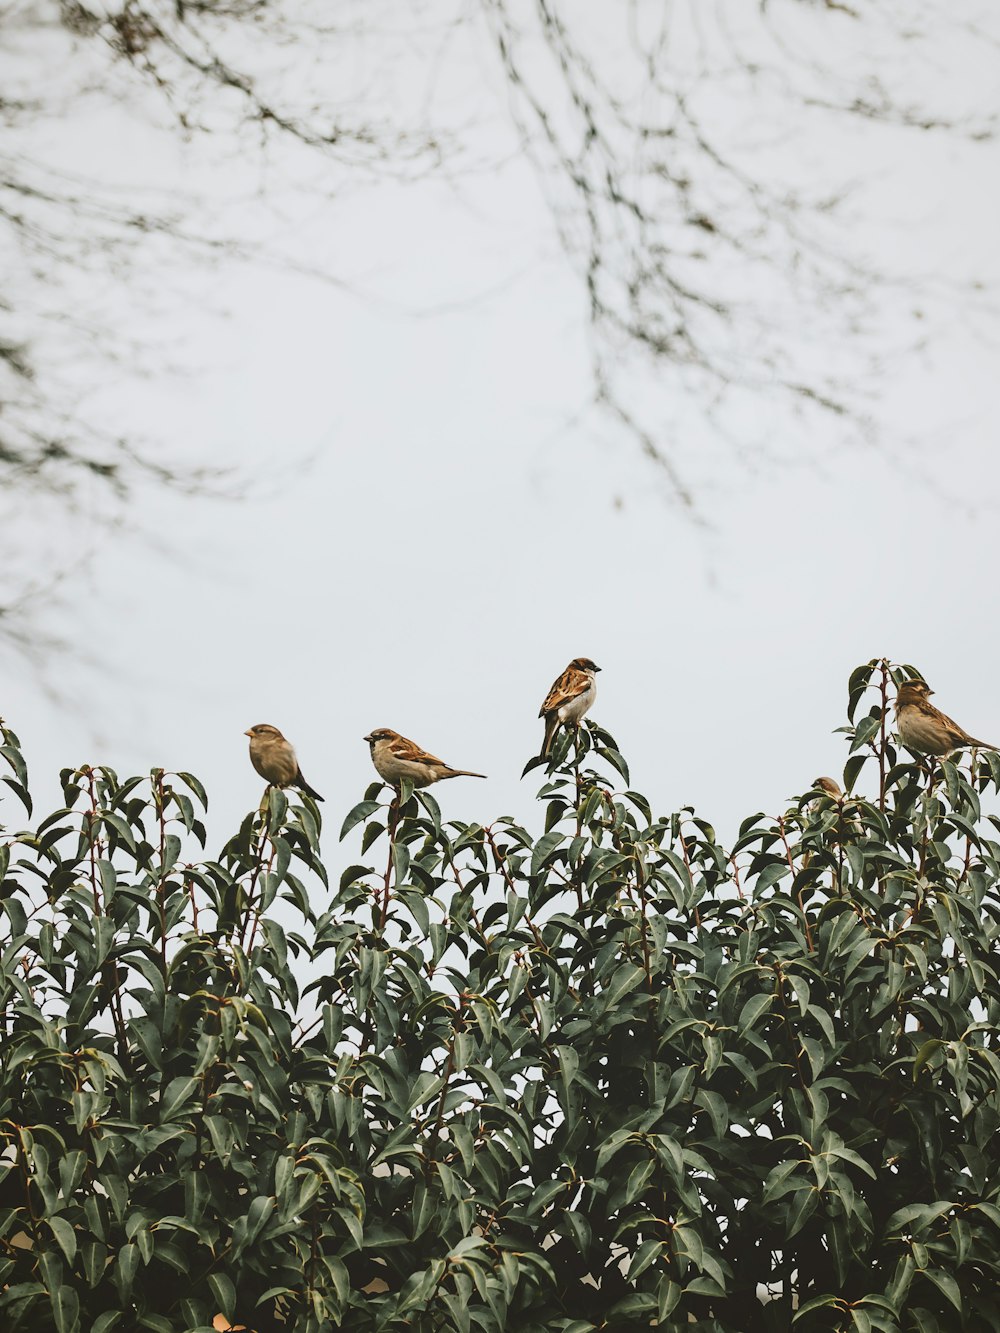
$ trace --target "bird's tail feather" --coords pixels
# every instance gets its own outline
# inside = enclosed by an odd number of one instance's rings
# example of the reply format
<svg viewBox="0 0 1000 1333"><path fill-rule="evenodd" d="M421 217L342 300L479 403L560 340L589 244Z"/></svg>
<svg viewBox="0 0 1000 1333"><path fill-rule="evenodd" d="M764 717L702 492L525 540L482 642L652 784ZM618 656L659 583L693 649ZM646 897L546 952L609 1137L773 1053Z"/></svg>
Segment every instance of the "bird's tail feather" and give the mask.
<svg viewBox="0 0 1000 1333"><path fill-rule="evenodd" d="M542 749L539 756L543 759L547 758L556 732L559 725L559 720L557 714L553 711L545 716L545 729Z"/></svg>
<svg viewBox="0 0 1000 1333"><path fill-rule="evenodd" d="M295 783L301 791L310 796L314 801L323 802L324 798L317 792L311 786L302 776L300 772Z"/></svg>

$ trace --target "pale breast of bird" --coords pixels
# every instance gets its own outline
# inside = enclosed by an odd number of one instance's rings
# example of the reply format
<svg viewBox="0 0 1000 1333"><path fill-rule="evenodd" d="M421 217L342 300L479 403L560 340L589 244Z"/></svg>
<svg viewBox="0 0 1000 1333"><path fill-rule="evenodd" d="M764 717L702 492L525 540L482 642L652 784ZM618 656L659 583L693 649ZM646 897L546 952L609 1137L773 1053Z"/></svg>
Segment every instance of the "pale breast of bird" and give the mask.
<svg viewBox="0 0 1000 1333"><path fill-rule="evenodd" d="M590 707L596 697L596 682L591 678L588 688L579 695L560 707L557 715L562 723L574 723L580 720Z"/></svg>
<svg viewBox="0 0 1000 1333"><path fill-rule="evenodd" d="M416 766L409 760L394 753L390 745L383 742L376 745L372 750L372 758L376 769L383 778L394 783L401 777L411 777Z"/></svg>

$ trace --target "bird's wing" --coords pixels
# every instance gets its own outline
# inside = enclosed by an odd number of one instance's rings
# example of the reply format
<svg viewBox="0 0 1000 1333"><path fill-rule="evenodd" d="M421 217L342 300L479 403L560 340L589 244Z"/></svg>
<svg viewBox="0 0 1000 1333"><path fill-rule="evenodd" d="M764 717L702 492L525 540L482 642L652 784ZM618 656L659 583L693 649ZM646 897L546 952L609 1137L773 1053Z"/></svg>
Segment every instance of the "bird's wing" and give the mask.
<svg viewBox="0 0 1000 1333"><path fill-rule="evenodd" d="M552 712L581 695L590 687L591 681L586 672L568 666L553 684L539 712L539 718Z"/></svg>
<svg viewBox="0 0 1000 1333"><path fill-rule="evenodd" d="M972 736L951 719L942 714L942 719L949 729L950 733L950 738L956 746L963 746L971 748L994 750L998 748L990 743L982 741Z"/></svg>
<svg viewBox="0 0 1000 1333"><path fill-rule="evenodd" d="M949 741L956 747L962 745L973 743L973 738L957 723L938 709L925 701L918 705L920 712L933 722L946 729Z"/></svg>
<svg viewBox="0 0 1000 1333"><path fill-rule="evenodd" d="M962 747L996 750L1000 748L988 742L982 741L972 736L948 716L925 701L917 705L919 711L931 721L946 730L949 743L955 748Z"/></svg>
<svg viewBox="0 0 1000 1333"><path fill-rule="evenodd" d="M423 749L407 738L401 736L390 743L391 752L397 758L403 761L421 763L443 768L448 767L442 760Z"/></svg>

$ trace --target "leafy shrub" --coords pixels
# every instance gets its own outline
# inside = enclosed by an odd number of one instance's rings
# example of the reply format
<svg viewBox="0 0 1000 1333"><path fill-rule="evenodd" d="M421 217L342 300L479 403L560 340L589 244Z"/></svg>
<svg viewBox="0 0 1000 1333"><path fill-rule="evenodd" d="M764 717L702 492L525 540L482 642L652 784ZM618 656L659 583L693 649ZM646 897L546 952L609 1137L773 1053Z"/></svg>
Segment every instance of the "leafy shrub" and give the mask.
<svg viewBox="0 0 1000 1333"><path fill-rule="evenodd" d="M215 860L198 859L205 794L193 776L161 772L122 782L107 768L63 772L65 806L0 845L4 1041L0 1050L0 1326L14 1333L207 1330L230 1321L259 1330L625 1330L653 1326L690 1330L994 1330L1000 1326L997 1007L998 821L980 802L1000 785L998 756L926 769L897 755L886 721L891 672L879 661L855 671L850 688L846 786L864 776L872 797L841 804L811 791L779 818L748 818L731 854L690 810L655 818L608 734L595 725L559 741L540 796L545 823L537 835L506 818L485 826L444 822L433 795L404 791L391 838L388 790L374 784L343 824L359 859L328 889L316 806L273 790ZM28 778L16 736L3 730L6 784L32 817Z"/></svg>

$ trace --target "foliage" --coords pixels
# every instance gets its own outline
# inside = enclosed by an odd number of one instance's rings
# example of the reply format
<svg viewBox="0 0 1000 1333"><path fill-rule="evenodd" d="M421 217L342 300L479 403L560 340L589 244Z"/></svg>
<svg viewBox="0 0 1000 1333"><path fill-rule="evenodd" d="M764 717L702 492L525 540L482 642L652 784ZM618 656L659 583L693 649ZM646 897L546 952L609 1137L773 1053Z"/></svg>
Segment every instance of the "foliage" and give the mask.
<svg viewBox="0 0 1000 1333"><path fill-rule="evenodd" d="M142 780L87 767L62 773L65 805L0 846L4 1038L0 1054L0 1322L10 1331L208 1330L218 1317L263 1330L624 1330L647 1326L738 1333L760 1330L988 1330L1000 1324L997 1016L998 820L981 805L1000 785L997 755L927 769L897 752L887 724L891 669L873 661L851 677L846 780L873 793L841 803L810 791L778 818L749 817L731 854L691 810L655 818L605 730L562 733L539 795L545 822L537 833L503 817L486 826L445 821L432 795L402 791L398 816L377 784L345 819L342 838L361 847L327 887L316 806L272 790L215 859L198 859L205 794L192 775L155 770ZM28 778L16 735L3 729L7 787L32 818Z"/></svg>

